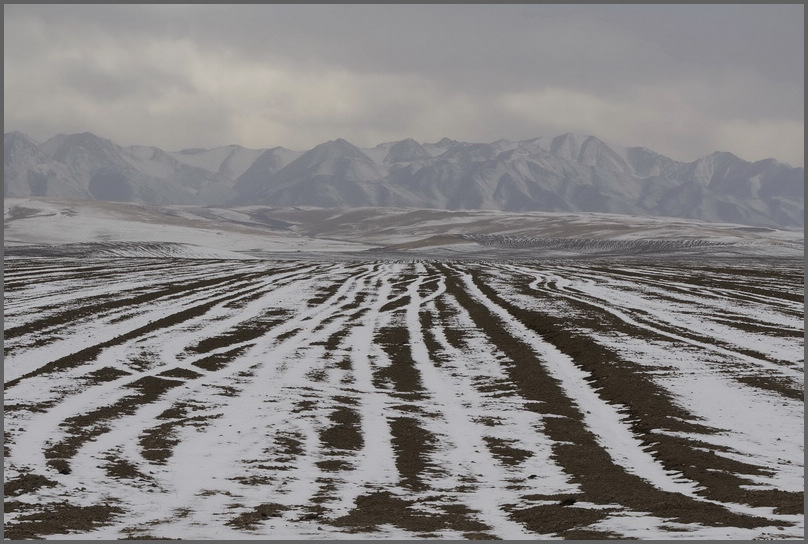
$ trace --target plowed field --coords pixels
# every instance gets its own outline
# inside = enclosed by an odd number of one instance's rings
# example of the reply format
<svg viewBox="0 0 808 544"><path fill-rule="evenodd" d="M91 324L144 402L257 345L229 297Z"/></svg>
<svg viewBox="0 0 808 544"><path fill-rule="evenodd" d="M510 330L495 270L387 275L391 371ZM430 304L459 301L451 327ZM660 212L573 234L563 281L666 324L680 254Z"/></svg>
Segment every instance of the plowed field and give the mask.
<svg viewBox="0 0 808 544"><path fill-rule="evenodd" d="M586 539L595 538L803 538L804 299L802 263L794 261L671 262L667 261L357 262L32 258L6 259L4 273L5 538L119 538L247 539L318 538Z"/></svg>

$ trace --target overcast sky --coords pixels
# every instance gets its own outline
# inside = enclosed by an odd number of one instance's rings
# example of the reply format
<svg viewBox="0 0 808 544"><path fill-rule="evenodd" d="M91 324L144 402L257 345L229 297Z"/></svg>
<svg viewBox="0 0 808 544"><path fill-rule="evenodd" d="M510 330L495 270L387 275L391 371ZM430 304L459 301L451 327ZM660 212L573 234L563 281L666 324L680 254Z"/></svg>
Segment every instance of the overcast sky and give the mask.
<svg viewBox="0 0 808 544"><path fill-rule="evenodd" d="M429 143L444 138L489 143L501 138L514 140L567 133L592 134L613 145L648 147L679 160L692 160L716 151L731 151L749 161L772 157L798 167L804 164L804 8L802 4L626 5L467 5L14 5L4 5L4 131L19 130L41 141L59 133L90 131L124 145L155 145L167 150L237 144L253 148L284 147L301 150L341 137L363 148L410 137Z"/></svg>

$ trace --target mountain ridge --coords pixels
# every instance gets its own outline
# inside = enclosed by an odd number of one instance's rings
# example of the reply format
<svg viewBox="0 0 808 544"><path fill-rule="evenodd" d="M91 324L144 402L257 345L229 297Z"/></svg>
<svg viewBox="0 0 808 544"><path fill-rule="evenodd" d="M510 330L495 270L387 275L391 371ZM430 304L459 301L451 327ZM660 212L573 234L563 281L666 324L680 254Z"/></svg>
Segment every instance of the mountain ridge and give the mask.
<svg viewBox="0 0 808 544"><path fill-rule="evenodd" d="M4 197L51 197L133 202L158 205L183 204L218 206L244 205L346 207L385 206L444 209L483 209L517 211L597 212L665 216L778 228L804 228L804 170L769 158L751 163L729 152L716 152L691 162L677 161L646 147L613 147L593 135L566 134L515 141L501 139L492 143L463 142L445 138L433 143L420 143L411 138L362 149L341 138L322 143L307 151L293 151L285 148L249 149L238 145L166 151L154 146L122 146L89 132L54 136L41 144L17 130L4 134Z"/></svg>

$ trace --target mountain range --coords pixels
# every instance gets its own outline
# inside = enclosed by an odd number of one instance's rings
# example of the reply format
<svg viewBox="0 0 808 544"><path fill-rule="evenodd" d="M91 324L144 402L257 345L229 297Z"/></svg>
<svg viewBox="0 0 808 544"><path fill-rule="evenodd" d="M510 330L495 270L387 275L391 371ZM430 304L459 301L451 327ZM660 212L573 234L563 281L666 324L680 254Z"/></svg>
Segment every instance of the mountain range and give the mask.
<svg viewBox="0 0 808 544"><path fill-rule="evenodd" d="M717 152L692 162L677 161L643 147L612 147L596 137L570 134L517 141L501 140L491 143L461 142L445 138L435 143L421 143L408 139L361 149L340 138L302 152L279 147L255 150L233 145L209 149L190 149L172 152L149 146L121 146L91 133L59 135L41 143L17 131L4 134L4 197L44 197L129 202L158 205L246 206L397 207L518 211L596 212L673 217L779 228L804 228L804 170L770 159L750 163L728 152Z"/></svg>

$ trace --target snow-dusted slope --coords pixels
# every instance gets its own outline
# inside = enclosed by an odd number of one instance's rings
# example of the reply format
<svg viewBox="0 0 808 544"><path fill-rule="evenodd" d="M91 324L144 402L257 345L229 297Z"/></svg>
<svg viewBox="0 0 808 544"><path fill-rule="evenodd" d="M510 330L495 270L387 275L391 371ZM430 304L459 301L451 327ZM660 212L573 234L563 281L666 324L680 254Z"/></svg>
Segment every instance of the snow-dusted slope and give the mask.
<svg viewBox="0 0 808 544"><path fill-rule="evenodd" d="M801 258L804 253L803 232L645 216L641 217L610 214L538 212L520 213L491 210L457 211L404 208L339 208L246 206L229 208L193 206L155 206L82 200L28 199L6 198L4 202L4 243L7 254L63 255L67 254L211 257L230 258L234 254L258 257L311 253L354 254L369 251L377 258L528 258L656 254L684 254L710 259L718 257L755 256Z"/></svg>
<svg viewBox="0 0 808 544"><path fill-rule="evenodd" d="M281 221L254 221L247 212L221 210L217 213L206 208L177 206L159 207L111 202L28 199L4 199L4 243L7 253L17 254L118 256L214 258L245 258L270 252L277 254L305 251L361 251L375 246L347 241L319 240L291 229Z"/></svg>

